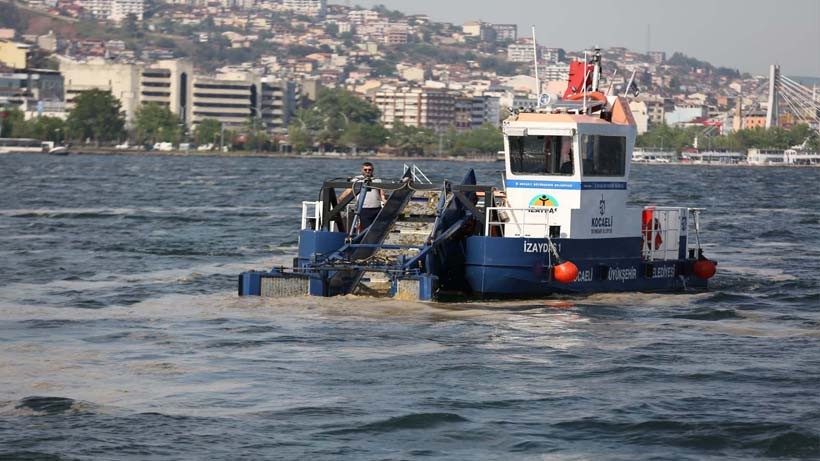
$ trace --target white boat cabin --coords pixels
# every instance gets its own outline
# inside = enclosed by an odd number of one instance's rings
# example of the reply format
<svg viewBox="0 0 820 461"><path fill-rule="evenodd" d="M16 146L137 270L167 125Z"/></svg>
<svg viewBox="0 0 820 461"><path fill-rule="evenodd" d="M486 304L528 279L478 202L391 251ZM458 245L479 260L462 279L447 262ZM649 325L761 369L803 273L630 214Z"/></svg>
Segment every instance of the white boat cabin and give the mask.
<svg viewBox="0 0 820 461"><path fill-rule="evenodd" d="M626 207L631 154L636 136L636 128L628 107L621 98L611 98L612 121L606 120L599 115L579 115L563 113L521 113L511 116L504 124L506 209L498 210L505 223L505 237L539 237L592 239L601 238L635 237L641 235L641 208Z"/></svg>

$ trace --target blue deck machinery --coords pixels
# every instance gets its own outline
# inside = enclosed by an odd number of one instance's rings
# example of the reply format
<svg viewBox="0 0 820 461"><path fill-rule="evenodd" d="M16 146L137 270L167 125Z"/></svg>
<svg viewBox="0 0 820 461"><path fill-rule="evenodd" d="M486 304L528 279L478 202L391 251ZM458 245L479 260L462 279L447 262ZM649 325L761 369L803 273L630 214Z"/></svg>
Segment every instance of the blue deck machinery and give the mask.
<svg viewBox="0 0 820 461"><path fill-rule="evenodd" d="M299 233L298 255L294 259L292 267L275 267L268 271L251 271L240 274L238 288L240 296L293 296L297 295L330 296L353 294L384 296L405 299L432 300L447 292L462 293L470 291L463 272L466 236L483 234L487 207L494 207L494 187L485 185L477 185L474 171L470 170L458 185L445 180L440 186L418 178L415 167L408 167L399 181L367 183L336 180L324 181L317 202L303 202L302 228ZM377 217L369 227L361 229L357 220L367 193L377 193L376 188L383 189L388 197ZM349 194L340 200L340 192L353 187L356 194Z"/></svg>

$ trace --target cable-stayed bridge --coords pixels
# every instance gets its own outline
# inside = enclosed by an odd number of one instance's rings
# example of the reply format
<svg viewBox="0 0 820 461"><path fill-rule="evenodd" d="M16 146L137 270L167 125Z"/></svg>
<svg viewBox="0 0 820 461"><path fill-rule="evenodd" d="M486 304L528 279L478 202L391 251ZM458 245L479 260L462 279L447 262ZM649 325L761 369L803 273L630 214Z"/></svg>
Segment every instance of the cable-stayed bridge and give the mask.
<svg viewBox="0 0 820 461"><path fill-rule="evenodd" d="M772 65L770 69L769 82L769 92L766 128L777 127L784 123L806 123L820 133L820 95L816 86L811 88L781 74L780 65Z"/></svg>

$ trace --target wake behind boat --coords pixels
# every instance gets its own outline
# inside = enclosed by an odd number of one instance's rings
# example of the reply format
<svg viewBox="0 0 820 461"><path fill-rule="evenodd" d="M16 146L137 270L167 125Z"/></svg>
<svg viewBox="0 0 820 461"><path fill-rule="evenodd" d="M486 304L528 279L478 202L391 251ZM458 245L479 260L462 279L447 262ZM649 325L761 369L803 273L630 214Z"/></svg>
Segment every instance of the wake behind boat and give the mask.
<svg viewBox="0 0 820 461"><path fill-rule="evenodd" d="M298 254L292 267L242 273L239 277L239 295L283 296L307 294L318 296L357 294L390 296L404 299L441 300L451 295L508 298L542 297L557 293L582 293L705 289L718 264L704 257L700 242L700 208L647 206L643 208L627 207L630 160L637 128L626 98L606 95L599 91L600 56L596 51L588 61L571 63L569 86L561 99L532 111L517 111L503 123L505 171L502 190L478 183L471 169L459 183L430 184L415 168L407 168L401 179L382 183L325 181L318 202L304 202ZM358 223L365 197L381 188L389 196L372 225L360 230ZM354 193L341 198L340 192L351 187L359 197L354 204Z"/></svg>

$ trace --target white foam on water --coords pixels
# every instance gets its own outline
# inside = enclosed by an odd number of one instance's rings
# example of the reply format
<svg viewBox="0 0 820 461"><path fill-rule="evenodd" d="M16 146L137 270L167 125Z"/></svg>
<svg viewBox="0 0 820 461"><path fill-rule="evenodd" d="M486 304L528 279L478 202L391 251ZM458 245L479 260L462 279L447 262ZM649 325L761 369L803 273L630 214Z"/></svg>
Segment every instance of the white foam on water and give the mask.
<svg viewBox="0 0 820 461"><path fill-rule="evenodd" d="M184 268L167 269L137 273L117 273L101 274L82 280L56 280L44 283L14 283L0 287L0 302L12 302L24 298L34 298L44 302L61 303L71 300L68 295L60 295L59 292L73 292L70 297L75 297L77 292L101 290L107 290L136 285L177 284L189 283L197 279L208 276L225 274L236 275L247 270L258 269L268 269L273 266L287 264L291 261L291 257L282 255L273 255L269 257L240 261L234 261L222 263L210 263Z"/></svg>

